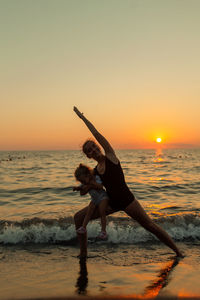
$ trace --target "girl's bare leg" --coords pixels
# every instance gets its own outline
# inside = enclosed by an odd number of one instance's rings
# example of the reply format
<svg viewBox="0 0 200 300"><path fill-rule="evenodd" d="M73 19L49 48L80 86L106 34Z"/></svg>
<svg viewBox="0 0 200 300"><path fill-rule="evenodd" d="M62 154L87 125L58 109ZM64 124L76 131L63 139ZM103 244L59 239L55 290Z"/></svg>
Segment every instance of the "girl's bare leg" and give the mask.
<svg viewBox="0 0 200 300"><path fill-rule="evenodd" d="M86 257L87 255L87 233L83 234L77 234L80 245L80 256L82 257ZM76 213L74 216L74 220L76 229L78 229L81 225L82 227L83 221L84 219L88 209L88 207L86 207ZM95 208L90 220L99 218L100 216L98 208ZM108 215L114 213L114 210L113 210L108 206L106 210L106 215Z"/></svg>
<svg viewBox="0 0 200 300"><path fill-rule="evenodd" d="M177 256L182 257L184 256L182 254L175 244L169 235L163 229L153 222L149 216L146 213L138 201L135 199L125 210L125 212L135 220L142 226L147 230L154 234L158 239L164 243L169 247L175 252Z"/></svg>

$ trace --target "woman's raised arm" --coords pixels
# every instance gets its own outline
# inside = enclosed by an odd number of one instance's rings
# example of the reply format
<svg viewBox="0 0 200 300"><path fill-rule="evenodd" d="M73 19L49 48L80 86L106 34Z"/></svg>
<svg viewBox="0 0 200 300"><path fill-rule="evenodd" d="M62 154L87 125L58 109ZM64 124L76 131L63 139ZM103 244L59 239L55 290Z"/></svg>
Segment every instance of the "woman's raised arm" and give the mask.
<svg viewBox="0 0 200 300"><path fill-rule="evenodd" d="M75 107L74 106L74 111L83 121L95 138L102 147L104 150L106 154L113 153L111 154L115 154L113 149L109 142L107 141L105 137L101 135L89 120Z"/></svg>

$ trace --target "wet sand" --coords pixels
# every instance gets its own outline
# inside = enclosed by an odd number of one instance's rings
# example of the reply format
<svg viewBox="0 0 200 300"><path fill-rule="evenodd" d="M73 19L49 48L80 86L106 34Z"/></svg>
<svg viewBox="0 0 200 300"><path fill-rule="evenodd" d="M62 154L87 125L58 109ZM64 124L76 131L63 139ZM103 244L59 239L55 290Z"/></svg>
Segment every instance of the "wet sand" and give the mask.
<svg viewBox="0 0 200 300"><path fill-rule="evenodd" d="M101 246L96 248L93 246L89 248L89 258L86 260L78 260L76 256L78 252L78 247L65 246L33 247L29 246L25 249L20 249L20 246L16 247L8 247L0 249L1 290L0 299L6 300L11 299L80 299L88 299L141 299L145 298L152 299L180 299L178 298L196 299L200 298L200 270L199 266L200 260L200 250L198 245L191 250L189 245L184 246L184 250L187 255L184 259L177 259L165 248L161 248L159 244L147 247L141 247L125 246L121 248Z"/></svg>

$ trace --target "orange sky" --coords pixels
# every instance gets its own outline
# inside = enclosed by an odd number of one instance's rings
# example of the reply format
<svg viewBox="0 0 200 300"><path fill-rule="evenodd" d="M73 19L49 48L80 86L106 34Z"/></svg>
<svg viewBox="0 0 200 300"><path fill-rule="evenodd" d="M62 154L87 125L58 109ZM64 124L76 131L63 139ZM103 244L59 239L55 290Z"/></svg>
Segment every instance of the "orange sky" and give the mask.
<svg viewBox="0 0 200 300"><path fill-rule="evenodd" d="M199 55L200 51L200 21L199 17L200 1L191 1L173 1L118 1L60 1L47 0L35 2L23 0L19 2L12 0L0 4L0 17L4 26L0 26L0 32L2 43L1 68L0 150L78 149L84 140L91 135L71 109L76 105L110 141L115 148L154 148L156 137L162 137L164 147L200 146L200 91L199 87L200 69Z"/></svg>

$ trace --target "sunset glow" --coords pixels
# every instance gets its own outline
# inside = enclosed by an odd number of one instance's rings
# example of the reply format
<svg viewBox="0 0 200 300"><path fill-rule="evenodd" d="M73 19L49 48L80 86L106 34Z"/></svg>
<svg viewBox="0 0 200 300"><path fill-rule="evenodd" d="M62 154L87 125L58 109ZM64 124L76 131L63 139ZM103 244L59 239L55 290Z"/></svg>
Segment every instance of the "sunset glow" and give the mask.
<svg viewBox="0 0 200 300"><path fill-rule="evenodd" d="M200 75L199 59L200 45L199 33L200 19L198 14L200 2L195 0L191 6L190 1L182 1L180 14L180 2L160 1L139 1L106 1L104 6L101 1L41 1L30 1L20 0L20 6L18 1L12 1L12 11L10 1L2 1L0 12L2 24L0 31L4 46L1 50L1 73L0 150L24 150L79 149L81 143L90 136L73 112L73 106L77 106L116 149L154 148L156 143L162 143L167 147L200 147L200 125L199 121L200 101L199 79Z"/></svg>

